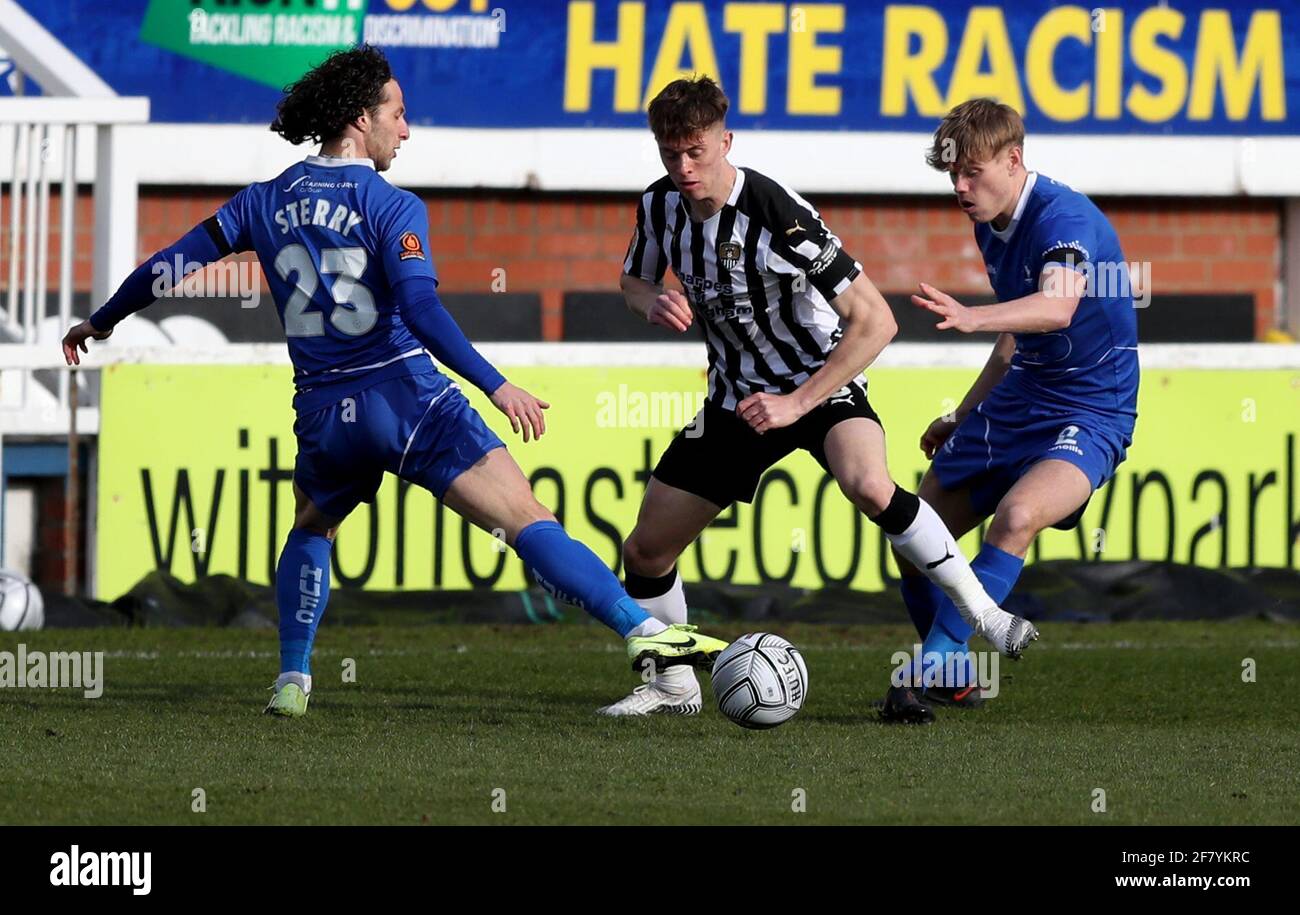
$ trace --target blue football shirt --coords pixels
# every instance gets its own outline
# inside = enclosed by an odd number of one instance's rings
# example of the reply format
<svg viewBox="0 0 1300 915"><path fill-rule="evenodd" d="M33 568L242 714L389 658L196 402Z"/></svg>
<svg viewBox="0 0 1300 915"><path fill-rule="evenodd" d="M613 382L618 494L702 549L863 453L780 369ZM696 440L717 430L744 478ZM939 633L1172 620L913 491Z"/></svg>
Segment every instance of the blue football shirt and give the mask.
<svg viewBox="0 0 1300 915"><path fill-rule="evenodd" d="M1024 411L1090 414L1130 437L1134 426L1139 375L1136 319L1129 272L1117 235L1107 219L1086 196L1045 176L1030 172L1012 221L1000 232L988 224L977 224L974 233L998 301L1009 301L1038 292L1040 275L1047 264L1064 264L1086 275L1089 284L1068 327L1056 332L1015 334L1016 348L1008 373L985 400L984 412L1013 419Z"/></svg>
<svg viewBox="0 0 1300 915"><path fill-rule="evenodd" d="M248 185L218 210L217 219L233 252L255 251L266 275L286 337L298 389L295 405L300 411L312 409L390 377L432 371L432 361L402 321L392 291L397 283L411 277L436 277L427 247L427 212L419 198L384 181L370 160L309 156L270 181Z"/></svg>

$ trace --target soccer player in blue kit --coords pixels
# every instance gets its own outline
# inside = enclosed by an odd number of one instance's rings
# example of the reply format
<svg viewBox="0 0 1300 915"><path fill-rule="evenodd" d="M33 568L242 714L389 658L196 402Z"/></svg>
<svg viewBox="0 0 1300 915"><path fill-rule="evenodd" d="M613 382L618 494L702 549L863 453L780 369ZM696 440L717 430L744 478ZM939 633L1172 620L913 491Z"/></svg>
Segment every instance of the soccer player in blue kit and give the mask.
<svg viewBox="0 0 1300 915"><path fill-rule="evenodd" d="M1077 524L1092 493L1113 476L1133 438L1139 373L1136 321L1127 267L1116 233L1089 198L1024 166L1024 124L1016 110L988 98L958 104L941 122L927 157L928 165L950 175L959 204L971 221L998 303L971 308L924 282L912 302L940 317L939 330L999 333L991 358L954 413L934 420L920 439L921 448L932 461L918 495L933 506L955 536L961 536L993 515L980 552L971 565L991 597L1001 604L1013 588L1033 539L1048 526L1068 530ZM970 628L946 597L926 577L900 558L904 602L923 642L924 664L965 651ZM891 686L881 712L886 720L918 724L933 720L932 703L974 708L982 702L967 662L944 665L959 679L919 691L907 686Z"/></svg>
<svg viewBox="0 0 1300 915"><path fill-rule="evenodd" d="M155 280L179 258L193 270L233 253L255 250L278 308L295 372L295 519L277 565L276 590L280 621L281 669L267 713L288 717L304 715L311 690L310 654L329 594L331 547L340 523L359 503L373 501L386 470L423 487L482 529L501 532L539 582L559 598L577 604L624 637L635 669L710 665L726 644L683 625L665 625L641 609L593 552L568 536L550 511L538 502L518 465L451 380L437 370L429 354L486 393L526 442L545 432L544 402L510 383L474 349L439 301L429 249L426 206L413 194L393 187L380 177L409 135L401 89L380 50L364 47L335 53L286 90L271 128L291 143L320 142L320 154L308 156L272 180L246 186L207 220L138 267L106 304L64 336L67 363L77 365L89 339L105 340L120 320L156 301Z"/></svg>

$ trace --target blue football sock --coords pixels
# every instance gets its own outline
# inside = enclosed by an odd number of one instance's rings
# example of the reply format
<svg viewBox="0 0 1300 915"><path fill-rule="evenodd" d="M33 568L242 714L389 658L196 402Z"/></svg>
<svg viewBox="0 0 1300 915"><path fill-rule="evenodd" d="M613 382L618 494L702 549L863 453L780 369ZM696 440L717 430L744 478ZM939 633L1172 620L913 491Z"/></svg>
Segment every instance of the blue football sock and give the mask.
<svg viewBox="0 0 1300 915"><path fill-rule="evenodd" d="M1005 601L1010 594L1024 566L1023 559L1000 549L986 542L972 564L972 568L991 597L1000 605Z"/></svg>
<svg viewBox="0 0 1300 915"><path fill-rule="evenodd" d="M924 575L910 575L902 577L900 585L901 594L908 613L919 635L923 639L927 636L931 628L940 602L946 598L942 590Z"/></svg>
<svg viewBox="0 0 1300 915"><path fill-rule="evenodd" d="M515 550L539 583L557 598L579 606L623 637L650 617L625 591L615 576L588 547L570 537L559 524L553 521L538 521L524 528L516 538Z"/></svg>
<svg viewBox="0 0 1300 915"><path fill-rule="evenodd" d="M310 658L316 631L325 610L329 590L331 541L323 535L302 529L295 529L289 534L281 554L276 574L276 592L280 623L281 673L296 672L310 674Z"/></svg>
<svg viewBox="0 0 1300 915"><path fill-rule="evenodd" d="M986 542L970 566L991 598L1000 605L1010 593L1024 565L1025 561ZM960 615L952 601L944 595L940 600L933 624L923 646L923 657L934 653L945 659L949 653L969 653L967 642L973 630ZM957 665L957 682L945 685L960 687L972 683L973 673L969 658L964 665Z"/></svg>

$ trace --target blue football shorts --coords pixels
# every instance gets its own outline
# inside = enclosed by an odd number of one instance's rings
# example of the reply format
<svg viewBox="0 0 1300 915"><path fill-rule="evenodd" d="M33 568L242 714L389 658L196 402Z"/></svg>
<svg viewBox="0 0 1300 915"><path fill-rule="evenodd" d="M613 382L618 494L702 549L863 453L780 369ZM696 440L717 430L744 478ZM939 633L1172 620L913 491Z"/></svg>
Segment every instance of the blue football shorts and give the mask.
<svg viewBox="0 0 1300 915"><path fill-rule="evenodd" d="M454 480L492 450L505 444L489 429L455 383L438 371L395 377L341 397L338 403L298 416L294 427L298 448L293 480L322 512L337 519L345 517L361 502L373 502L385 471L423 487L440 499Z"/></svg>

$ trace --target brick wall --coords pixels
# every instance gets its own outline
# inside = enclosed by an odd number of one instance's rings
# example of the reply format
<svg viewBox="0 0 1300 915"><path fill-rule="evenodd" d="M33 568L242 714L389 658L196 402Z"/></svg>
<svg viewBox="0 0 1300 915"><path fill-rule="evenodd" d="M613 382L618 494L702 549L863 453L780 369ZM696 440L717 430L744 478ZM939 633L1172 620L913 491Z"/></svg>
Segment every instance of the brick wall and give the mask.
<svg viewBox="0 0 1300 915"><path fill-rule="evenodd" d="M1096 200L1117 231L1127 260L1149 263L1152 293L1250 293L1256 298L1256 335L1275 325L1281 262L1282 205L1276 200L1119 198ZM819 204L827 221L881 289L888 292L910 291L921 278L955 295L990 291L968 220L948 200L931 198L856 199L834 198Z"/></svg>
<svg viewBox="0 0 1300 915"><path fill-rule="evenodd" d="M630 235L635 195L554 195L526 192L424 192L430 219L430 242L444 291L481 293L491 289L494 269L503 267L510 292L539 292L543 298L543 331L548 339L559 339L561 295L566 291L616 289L620 263ZM1222 199L1116 198L1097 201L1119 232L1127 259L1150 263L1154 293L1249 293L1255 297L1257 335L1275 325L1281 265L1282 203L1273 199ZM813 195L825 219L884 292L907 292L922 278L955 295L989 292L967 219L946 198ZM229 193L204 189L141 188L139 258L171 242L215 210ZM83 192L76 207L76 288L89 289L93 216L90 198ZM0 203L0 289L8 282L8 195ZM51 288L57 287L58 195L52 193Z"/></svg>

